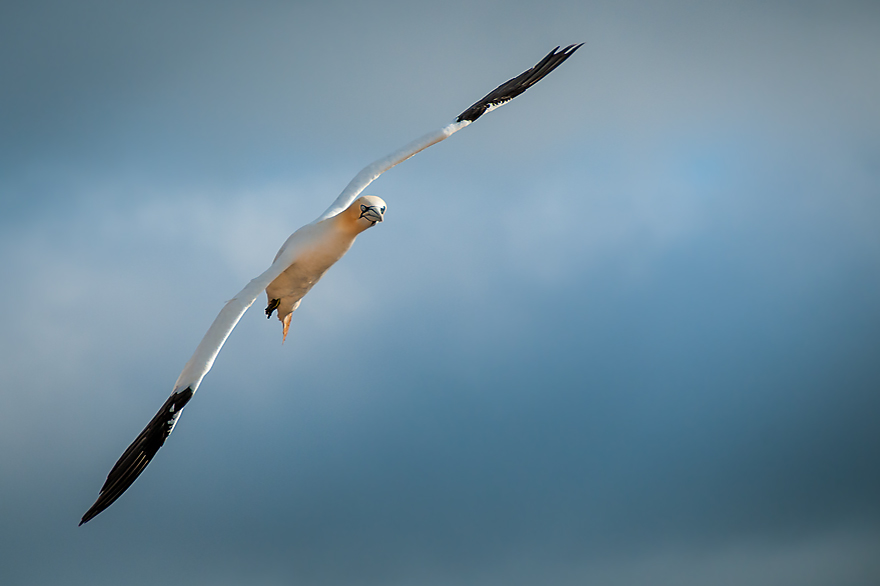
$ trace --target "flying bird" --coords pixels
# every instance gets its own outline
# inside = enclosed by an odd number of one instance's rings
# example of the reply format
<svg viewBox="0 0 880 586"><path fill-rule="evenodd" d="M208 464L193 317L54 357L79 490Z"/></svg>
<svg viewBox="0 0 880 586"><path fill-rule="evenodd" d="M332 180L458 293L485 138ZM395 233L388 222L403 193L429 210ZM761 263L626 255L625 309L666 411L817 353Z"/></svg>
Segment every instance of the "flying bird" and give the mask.
<svg viewBox="0 0 880 586"><path fill-rule="evenodd" d="M304 297L332 265L345 255L359 234L383 221L387 207L381 198L371 195L359 196L368 185L387 170L471 124L484 114L510 101L546 76L580 48L583 43L553 50L532 68L502 84L461 113L452 123L413 141L396 151L368 165L356 175L332 204L319 218L295 231L282 246L270 267L250 282L223 307L176 381L171 396L118 460L109 473L96 501L81 519L79 525L86 523L111 505L140 475L173 430L183 410L212 366L222 346L242 316L264 290L268 301L265 313L270 318L274 312L282 323L282 341L286 339L292 315Z"/></svg>

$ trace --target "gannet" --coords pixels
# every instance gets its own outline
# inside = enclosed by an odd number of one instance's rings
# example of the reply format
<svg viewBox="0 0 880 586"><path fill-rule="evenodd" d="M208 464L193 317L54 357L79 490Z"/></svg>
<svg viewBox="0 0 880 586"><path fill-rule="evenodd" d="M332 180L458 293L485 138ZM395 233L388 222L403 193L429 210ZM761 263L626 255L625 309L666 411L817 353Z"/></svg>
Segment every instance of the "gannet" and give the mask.
<svg viewBox="0 0 880 586"><path fill-rule="evenodd" d="M304 297L332 265L345 255L359 234L383 221L388 206L380 197L370 195L360 196L364 189L384 172L469 125L483 115L510 101L546 76L580 48L582 43L553 50L532 68L502 84L461 113L452 123L413 141L394 152L368 165L355 176L326 211L314 221L295 231L281 247L270 267L251 281L223 307L180 374L169 398L118 460L109 473L96 501L81 519L79 525L86 523L111 505L140 475L173 430L183 410L212 366L225 341L245 312L264 290L267 294L268 304L265 311L268 318L275 312L282 323L282 342L286 339L292 315Z"/></svg>

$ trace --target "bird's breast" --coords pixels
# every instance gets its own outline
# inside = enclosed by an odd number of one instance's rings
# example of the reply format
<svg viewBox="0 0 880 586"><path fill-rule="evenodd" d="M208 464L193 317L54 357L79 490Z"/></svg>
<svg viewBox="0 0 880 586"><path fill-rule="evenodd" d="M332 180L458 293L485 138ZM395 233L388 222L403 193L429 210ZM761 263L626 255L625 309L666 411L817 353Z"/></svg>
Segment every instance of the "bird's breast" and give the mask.
<svg viewBox="0 0 880 586"><path fill-rule="evenodd" d="M308 246L303 247L293 263L266 288L268 299L277 299L282 300L282 305L291 306L301 299L327 271L334 264L349 250L354 241L354 237L343 233L333 232L328 232L320 235ZM282 315L279 307L279 315Z"/></svg>

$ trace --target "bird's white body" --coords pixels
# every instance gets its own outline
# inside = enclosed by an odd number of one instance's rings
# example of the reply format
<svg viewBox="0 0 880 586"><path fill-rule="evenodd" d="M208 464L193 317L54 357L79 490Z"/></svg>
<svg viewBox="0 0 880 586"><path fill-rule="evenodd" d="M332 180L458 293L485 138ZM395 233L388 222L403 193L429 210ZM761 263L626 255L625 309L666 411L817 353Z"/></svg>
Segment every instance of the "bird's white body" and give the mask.
<svg viewBox="0 0 880 586"><path fill-rule="evenodd" d="M362 208L381 208L381 215L385 210L385 202L376 196L364 196L357 199L341 212L306 225L294 232L281 247L269 269L253 280L240 292L225 305L214 321L175 383L174 392L189 388L194 393L211 367L225 341L241 317L265 289L270 301L279 299L278 316L283 324L283 337L286 338L291 315L303 297L335 262L339 260L351 247L358 234L382 220L382 216L372 220L363 216Z"/></svg>
<svg viewBox="0 0 880 586"><path fill-rule="evenodd" d="M268 300L277 299L281 302L276 310L281 318L295 310L301 300L311 289L331 266L336 262L351 248L357 235L341 228L335 217L302 227L291 235L278 254L282 254L287 247L295 247L299 250L295 261L266 288Z"/></svg>
<svg viewBox="0 0 880 586"><path fill-rule="evenodd" d="M292 234L277 253L275 263L279 257L290 255L294 260L266 289L267 297L273 310L277 308L279 320L284 324L282 337L286 338L292 312L299 306L301 300L330 268L351 248L358 234L380 221L385 212L386 206L384 201L374 196L363 196L340 213L304 226ZM362 209L376 209L380 218L376 221L367 219Z"/></svg>

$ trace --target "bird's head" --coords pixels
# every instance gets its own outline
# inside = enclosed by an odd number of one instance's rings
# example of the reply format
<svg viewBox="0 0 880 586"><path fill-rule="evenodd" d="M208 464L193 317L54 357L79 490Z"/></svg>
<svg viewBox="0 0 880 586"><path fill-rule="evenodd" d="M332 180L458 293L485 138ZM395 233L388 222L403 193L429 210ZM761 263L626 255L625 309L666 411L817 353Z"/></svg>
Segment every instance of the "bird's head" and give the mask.
<svg viewBox="0 0 880 586"><path fill-rule="evenodd" d="M378 223L383 221L386 208L386 203L380 197L368 195L358 198L349 208L351 214L356 216L358 224L361 225L364 230Z"/></svg>

